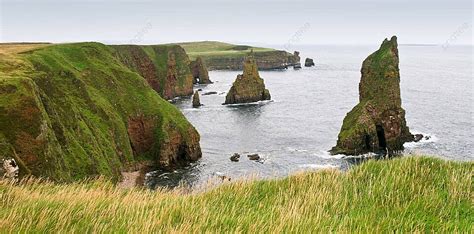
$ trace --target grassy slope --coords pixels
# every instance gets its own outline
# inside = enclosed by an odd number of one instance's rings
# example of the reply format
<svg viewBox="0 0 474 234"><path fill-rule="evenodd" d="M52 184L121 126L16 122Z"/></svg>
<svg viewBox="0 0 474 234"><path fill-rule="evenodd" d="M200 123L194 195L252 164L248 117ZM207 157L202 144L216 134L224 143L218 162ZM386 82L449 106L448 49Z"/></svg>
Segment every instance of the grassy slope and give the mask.
<svg viewBox="0 0 474 234"><path fill-rule="evenodd" d="M117 179L124 164L146 158L155 159L160 149L160 144L155 144L151 150L137 158L133 156L127 132L127 118L143 114L156 120L154 132L156 141L162 143L168 138L166 130L170 125L186 136L191 126L177 109L154 92L138 74L129 70L113 56L113 49L100 43L77 43L52 45L20 54L4 53L0 58L1 71L0 79L0 150L7 151L13 146L18 154L18 158L36 175L67 181L83 178L93 175L106 175Z"/></svg>
<svg viewBox="0 0 474 234"><path fill-rule="evenodd" d="M191 194L159 191L155 192L139 190L122 190L102 181L62 185L55 185L50 183L24 182L19 185L12 185L0 181L0 230L70 232L70 231L147 232L158 231L199 232L206 231L221 232L232 231L256 233L268 232L350 231L379 232L397 229L408 231L469 232L473 230L474 216L472 190L472 174L474 167L474 162L457 162L421 157L407 157L384 161L370 161L354 168L346 173L334 170L300 174L279 180L236 182L230 183L203 193Z"/></svg>

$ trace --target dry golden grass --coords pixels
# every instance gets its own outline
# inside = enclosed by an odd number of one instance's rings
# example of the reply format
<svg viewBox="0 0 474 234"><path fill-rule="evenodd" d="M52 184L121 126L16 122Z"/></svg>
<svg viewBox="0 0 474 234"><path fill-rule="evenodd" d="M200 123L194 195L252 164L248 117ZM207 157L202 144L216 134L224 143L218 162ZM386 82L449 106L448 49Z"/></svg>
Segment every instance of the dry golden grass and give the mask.
<svg viewBox="0 0 474 234"><path fill-rule="evenodd" d="M120 189L103 179L71 184L57 184L35 180L27 180L15 185L6 181L0 182L0 232L56 232L60 233L81 232L129 232L133 233L154 232L243 232L247 233L276 232L289 232L298 233L330 231L341 232L386 232L395 230L414 232L472 232L474 220L472 188L473 162L448 162L432 158L418 157L407 157L386 161L370 161L345 172L330 170L311 173L302 173L280 180L231 182L207 191L190 193L183 189L168 191L150 191L142 189Z"/></svg>

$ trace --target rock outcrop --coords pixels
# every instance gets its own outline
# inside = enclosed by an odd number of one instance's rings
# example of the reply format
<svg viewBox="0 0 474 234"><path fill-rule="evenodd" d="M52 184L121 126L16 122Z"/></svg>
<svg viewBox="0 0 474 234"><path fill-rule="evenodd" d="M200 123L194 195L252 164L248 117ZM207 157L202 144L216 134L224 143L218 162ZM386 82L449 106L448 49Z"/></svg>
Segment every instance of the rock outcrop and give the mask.
<svg viewBox="0 0 474 234"><path fill-rule="evenodd" d="M196 57L198 58L194 61L191 61L190 66L191 71L194 79L194 83L205 84L209 84L213 82L210 80L208 71L206 66L203 61L201 57Z"/></svg>
<svg viewBox="0 0 474 234"><path fill-rule="evenodd" d="M178 54L179 48L168 47L138 46L108 46L98 43L75 43L69 44L48 45L32 51L12 55L13 59L3 60L0 54L0 126L0 159L14 158L19 168L20 176L30 174L58 181L71 181L101 175L117 181L121 178L121 170L128 166L145 161L152 161L156 167L174 167L197 160L201 155L198 133L177 108L159 96L154 89L162 90L166 85L167 66L176 68L177 80L173 95L185 90L180 87L180 74L188 73L192 93L192 79L187 62L180 60L187 54Z"/></svg>
<svg viewBox="0 0 474 234"><path fill-rule="evenodd" d="M310 58L306 58L305 61L305 67L310 67L315 66L315 64L313 60L313 59Z"/></svg>
<svg viewBox="0 0 474 234"><path fill-rule="evenodd" d="M334 154L342 154L355 155L370 152L383 152L387 150L391 152L403 150L403 143L413 140L413 136L406 125L405 112L401 106L399 64L399 58L397 44L397 39L394 35L390 40L385 39L379 49L364 60L361 71L361 80L359 84L359 104L352 109L344 118L343 125L339 134L337 144L331 151Z"/></svg>
<svg viewBox="0 0 474 234"><path fill-rule="evenodd" d="M115 51L115 56L130 69L141 75L153 89L165 99L169 100L181 96L189 96L193 94L193 83L194 79L190 67L190 62L186 53L182 47L178 45L117 45L111 46Z"/></svg>
<svg viewBox="0 0 474 234"><path fill-rule="evenodd" d="M195 108L200 107L201 105L198 91L195 91L194 96L193 94L192 107Z"/></svg>
<svg viewBox="0 0 474 234"><path fill-rule="evenodd" d="M259 75L258 70L257 64L254 58L252 53L246 57L243 67L243 74L239 74L233 84L231 88L227 94L226 99L224 104L229 104L244 103L255 102L263 100L270 100L271 98L269 91L265 88L264 81Z"/></svg>

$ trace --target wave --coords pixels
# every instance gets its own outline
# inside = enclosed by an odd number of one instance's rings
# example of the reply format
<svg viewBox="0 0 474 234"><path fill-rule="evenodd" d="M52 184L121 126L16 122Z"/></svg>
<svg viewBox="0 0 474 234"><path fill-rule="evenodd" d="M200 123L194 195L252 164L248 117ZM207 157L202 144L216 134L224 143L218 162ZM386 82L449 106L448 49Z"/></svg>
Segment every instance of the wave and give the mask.
<svg viewBox="0 0 474 234"><path fill-rule="evenodd" d="M439 141L439 139L436 135L427 133L420 132L415 130L412 131L412 134L421 134L424 136L420 141L416 142L408 142L404 144L404 147L407 148L413 148L426 144L431 143L435 143ZM429 137L428 139L426 138Z"/></svg>
<svg viewBox="0 0 474 234"><path fill-rule="evenodd" d="M303 168L318 169L336 168L339 168L339 166L331 164L302 164L297 166L300 168Z"/></svg>

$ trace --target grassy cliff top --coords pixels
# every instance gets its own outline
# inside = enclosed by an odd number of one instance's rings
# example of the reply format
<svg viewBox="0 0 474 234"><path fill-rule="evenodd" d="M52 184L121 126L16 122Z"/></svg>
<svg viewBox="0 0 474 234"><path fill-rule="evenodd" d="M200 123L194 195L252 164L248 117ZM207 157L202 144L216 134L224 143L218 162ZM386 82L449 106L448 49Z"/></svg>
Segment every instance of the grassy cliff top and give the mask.
<svg viewBox="0 0 474 234"><path fill-rule="evenodd" d="M456 162L418 156L376 161L369 161L346 172L327 170L310 173L301 173L284 179L259 181L244 181L228 183L205 192L188 193L184 190L170 191L124 190L102 180L71 184L57 184L26 180L18 185L0 181L0 231L33 232L184 232L242 232L246 233L285 232L301 233L314 232L390 232L397 230L404 232L471 232L474 220L473 213L472 180L473 162Z"/></svg>
<svg viewBox="0 0 474 234"><path fill-rule="evenodd" d="M252 49L256 53L266 52L271 51L275 51L275 49L258 47L254 47L246 45L237 45L228 43L213 41L204 41L200 42L192 42L176 43L183 47L186 51L190 58L190 59L194 60L199 56L203 57L218 56L233 56L237 57L247 55Z"/></svg>

